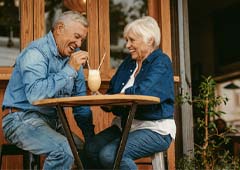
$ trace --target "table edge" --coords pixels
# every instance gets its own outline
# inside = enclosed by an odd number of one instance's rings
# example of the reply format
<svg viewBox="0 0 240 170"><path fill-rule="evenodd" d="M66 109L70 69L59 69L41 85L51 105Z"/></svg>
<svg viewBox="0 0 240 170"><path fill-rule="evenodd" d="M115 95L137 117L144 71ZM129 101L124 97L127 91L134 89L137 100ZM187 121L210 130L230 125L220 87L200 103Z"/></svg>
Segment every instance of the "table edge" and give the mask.
<svg viewBox="0 0 240 170"><path fill-rule="evenodd" d="M147 101L145 102L151 102L152 104L156 104L160 103L160 98L154 96L138 95L127 95L119 94L116 94L112 95L108 95L84 96L69 97L55 98L51 98L34 101L32 104L38 106L51 105L55 105L73 102L89 101L93 101L93 100L97 101L101 101L103 98L104 96L104 99L112 100L114 101L119 100L119 103L130 102L134 103L134 102L143 104L145 104L141 102ZM101 105L99 104L91 104L91 103L88 105ZM148 104L150 103L146 103Z"/></svg>

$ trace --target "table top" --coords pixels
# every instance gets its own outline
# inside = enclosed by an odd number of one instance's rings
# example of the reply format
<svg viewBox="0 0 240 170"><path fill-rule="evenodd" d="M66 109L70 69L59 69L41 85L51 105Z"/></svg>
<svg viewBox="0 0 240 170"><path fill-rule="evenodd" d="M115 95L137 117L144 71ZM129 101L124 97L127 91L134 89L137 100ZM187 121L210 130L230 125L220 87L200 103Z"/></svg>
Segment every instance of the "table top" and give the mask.
<svg viewBox="0 0 240 170"><path fill-rule="evenodd" d="M119 94L115 94L113 95L94 95L84 96L68 97L56 98L44 99L33 102L33 105L44 106L54 106L59 105L68 107L80 105L96 106L103 105L122 105L122 104L126 105L130 105L134 103L142 105L155 104L156 104L160 103L160 99L158 97L141 95L131 95Z"/></svg>

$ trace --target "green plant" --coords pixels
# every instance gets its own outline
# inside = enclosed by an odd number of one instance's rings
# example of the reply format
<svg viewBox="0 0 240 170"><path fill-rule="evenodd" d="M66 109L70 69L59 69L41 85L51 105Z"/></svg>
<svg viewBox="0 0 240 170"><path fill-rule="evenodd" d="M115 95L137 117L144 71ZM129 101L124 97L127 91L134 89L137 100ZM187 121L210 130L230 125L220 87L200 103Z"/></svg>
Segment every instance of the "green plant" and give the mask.
<svg viewBox="0 0 240 170"><path fill-rule="evenodd" d="M181 103L189 102L193 106L194 110L194 117L195 139L194 156L193 158L187 157L187 156L180 160L177 166L179 170L180 169L188 170L197 169L213 170L216 169L238 169L240 165L238 160L234 160L230 152L225 147L229 144L230 138L226 135L229 133L234 133L234 131L231 127L227 127L227 125L224 129L220 129L217 126L216 117L221 117L222 114L225 114L225 112L219 111L215 108L223 103L226 104L228 100L226 97L216 96L215 92L216 84L214 80L210 77L203 77L204 80L201 83L198 90L199 90L198 95L191 98L190 94L186 94L179 97Z"/></svg>

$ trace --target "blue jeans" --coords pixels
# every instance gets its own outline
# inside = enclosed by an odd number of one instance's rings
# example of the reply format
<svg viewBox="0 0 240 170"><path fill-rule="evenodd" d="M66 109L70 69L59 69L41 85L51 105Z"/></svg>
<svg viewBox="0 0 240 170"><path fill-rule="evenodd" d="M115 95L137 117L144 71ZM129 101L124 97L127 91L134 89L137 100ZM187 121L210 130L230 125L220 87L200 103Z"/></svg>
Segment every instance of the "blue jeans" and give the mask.
<svg viewBox="0 0 240 170"><path fill-rule="evenodd" d="M137 170L137 166L134 161L135 160L144 157L150 156L157 152L165 151L169 146L172 140L171 135L162 135L147 129L144 129L135 131L129 133L128 139L126 145L120 165L120 170ZM90 142L86 143L85 148L86 160L89 160L86 164L88 169L112 169L119 144L120 140L121 133L117 126L111 126L98 134L92 138Z"/></svg>
<svg viewBox="0 0 240 170"><path fill-rule="evenodd" d="M3 118L3 124L2 124L5 137L10 143L15 144L20 148L31 152L37 155L45 155L46 157L43 167L44 170L66 170L71 169L74 162L74 158L66 137L63 134L63 129L57 117L53 118L49 118L49 117L40 113L32 111L27 111L25 112L15 112L9 114ZM74 135L74 139L78 149L82 149L83 145L82 141Z"/></svg>

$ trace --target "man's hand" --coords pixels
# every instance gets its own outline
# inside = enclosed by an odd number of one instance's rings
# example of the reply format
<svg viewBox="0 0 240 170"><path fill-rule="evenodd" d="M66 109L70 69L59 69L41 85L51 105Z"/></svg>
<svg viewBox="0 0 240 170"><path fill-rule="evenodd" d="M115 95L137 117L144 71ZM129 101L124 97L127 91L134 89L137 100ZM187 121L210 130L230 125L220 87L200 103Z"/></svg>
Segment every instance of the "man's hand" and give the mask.
<svg viewBox="0 0 240 170"><path fill-rule="evenodd" d="M78 51L71 54L69 62L69 65L75 69L77 72L80 68L82 64L83 66L86 62L88 58L88 52L84 51L80 50L82 51Z"/></svg>

